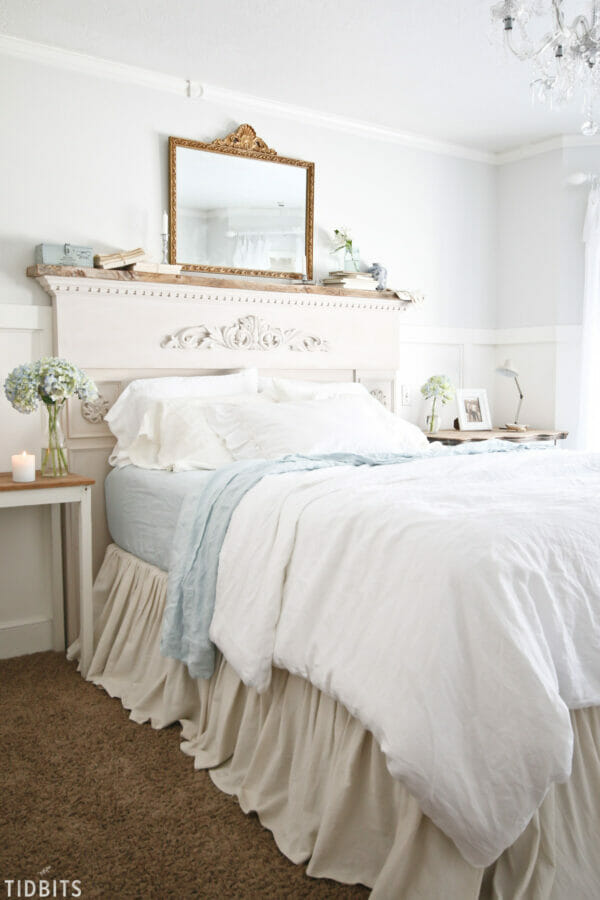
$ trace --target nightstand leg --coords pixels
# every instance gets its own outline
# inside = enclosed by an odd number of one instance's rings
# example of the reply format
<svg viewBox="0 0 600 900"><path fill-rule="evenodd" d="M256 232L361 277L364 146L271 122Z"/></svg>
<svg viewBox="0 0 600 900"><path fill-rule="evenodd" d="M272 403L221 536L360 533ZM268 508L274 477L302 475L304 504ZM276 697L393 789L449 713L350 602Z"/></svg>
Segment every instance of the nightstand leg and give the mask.
<svg viewBox="0 0 600 900"><path fill-rule="evenodd" d="M83 676L87 677L93 654L93 611L92 588L92 553L91 530L91 491L89 487L83 487L79 511L79 526L78 530L79 546L79 591L80 613L80 643L81 647L80 668Z"/></svg>
<svg viewBox="0 0 600 900"><path fill-rule="evenodd" d="M52 554L52 601L53 623L53 649L57 651L65 651L64 606L62 555L61 513L59 503L50 506L51 518Z"/></svg>

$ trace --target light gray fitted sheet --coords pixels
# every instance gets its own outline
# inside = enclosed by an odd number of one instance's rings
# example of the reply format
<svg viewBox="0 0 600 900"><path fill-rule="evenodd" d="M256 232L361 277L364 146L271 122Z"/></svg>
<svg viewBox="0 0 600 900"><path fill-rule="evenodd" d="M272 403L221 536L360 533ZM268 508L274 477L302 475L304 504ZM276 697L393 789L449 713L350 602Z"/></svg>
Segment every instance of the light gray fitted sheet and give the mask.
<svg viewBox="0 0 600 900"><path fill-rule="evenodd" d="M118 546L164 571L168 571L171 546L180 509L184 499L189 493L200 489L213 472L204 470L177 473L159 470L147 470L130 465L125 467L112 469L105 481L106 510L108 525L112 539Z"/></svg>

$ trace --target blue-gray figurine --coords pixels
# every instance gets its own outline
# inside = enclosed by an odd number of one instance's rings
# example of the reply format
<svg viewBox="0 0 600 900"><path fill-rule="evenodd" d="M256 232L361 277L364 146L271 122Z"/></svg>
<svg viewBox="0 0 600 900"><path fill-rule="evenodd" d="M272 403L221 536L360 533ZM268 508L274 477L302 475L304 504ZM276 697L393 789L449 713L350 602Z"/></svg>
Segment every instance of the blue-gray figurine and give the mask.
<svg viewBox="0 0 600 900"><path fill-rule="evenodd" d="M382 291L386 289L387 277L387 269L378 263L373 263L371 267L367 270L378 282L376 290L378 291Z"/></svg>

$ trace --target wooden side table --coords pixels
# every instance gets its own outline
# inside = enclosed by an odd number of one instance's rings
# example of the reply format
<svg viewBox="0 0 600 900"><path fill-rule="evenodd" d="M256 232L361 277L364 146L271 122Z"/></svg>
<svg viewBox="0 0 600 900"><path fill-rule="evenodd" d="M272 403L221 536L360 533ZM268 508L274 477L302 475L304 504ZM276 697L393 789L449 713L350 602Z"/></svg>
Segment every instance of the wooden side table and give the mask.
<svg viewBox="0 0 600 900"><path fill-rule="evenodd" d="M464 431L449 429L451 430L441 430L432 434L425 433L430 442L438 441L446 445L458 445L465 442L476 441L483 441L493 439L501 439L517 443L537 441L553 441L556 446L558 441L568 438L568 432L549 430L529 430L522 432L511 431L507 429L501 429Z"/></svg>
<svg viewBox="0 0 600 900"><path fill-rule="evenodd" d="M83 676L87 675L93 653L91 506L91 487L95 481L73 473L58 477L44 477L37 471L35 481L28 483L14 483L11 473L0 473L0 508L51 505L52 569L53 645L54 650L65 650L61 528L60 521L60 503L79 503L78 530L79 581L80 634L81 652L80 663Z"/></svg>

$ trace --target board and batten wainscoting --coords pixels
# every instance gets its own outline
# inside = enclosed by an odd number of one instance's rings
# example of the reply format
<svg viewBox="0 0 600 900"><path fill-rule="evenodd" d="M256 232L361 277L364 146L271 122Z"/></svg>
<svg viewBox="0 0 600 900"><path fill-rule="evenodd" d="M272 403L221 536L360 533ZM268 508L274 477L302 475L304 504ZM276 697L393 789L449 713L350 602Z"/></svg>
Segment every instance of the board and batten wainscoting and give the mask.
<svg viewBox="0 0 600 900"><path fill-rule="evenodd" d="M82 366L99 384L102 396L98 404L82 412L80 401L69 401L66 427L72 470L93 477L94 573L98 570L109 537L104 517L103 480L108 470L107 459L113 440L101 417L131 378L216 371L248 365L289 377L363 381L376 398L419 426L424 424L427 407L419 387L433 373L444 372L456 386L486 387L495 423L510 419L515 401L506 380L495 375L495 369L507 355L518 361L526 394L525 421L536 427L572 429L573 404L555 394L554 367L576 368L578 329L547 327L500 330L486 329L442 328L411 324L411 309L387 298L330 296L311 285L309 291L273 284L267 292L261 285L223 288L196 279L190 284L147 282L134 284L96 271L85 277L36 274L29 272L53 299L53 307L0 306L0 347L2 351L2 380L15 365L55 352ZM0 578L0 657L52 648L50 517L48 509L0 510L0 551L3 569ZM272 352L231 350L225 343L202 350L202 333L192 328L207 323L231 325L247 316L255 316L255 326L281 330L288 345ZM11 452L34 449L39 459L42 423L41 413L24 416L14 411L3 396L0 402L0 469L9 469ZM76 533L67 510L65 543L68 640L75 638L78 629L76 553L69 552ZM336 356L335 337L341 328L352 358ZM449 428L456 413L452 403L442 410L442 426ZM401 386L408 389L410 403L403 406ZM52 347L53 315L59 342ZM191 341L191 350L180 349L185 341Z"/></svg>

